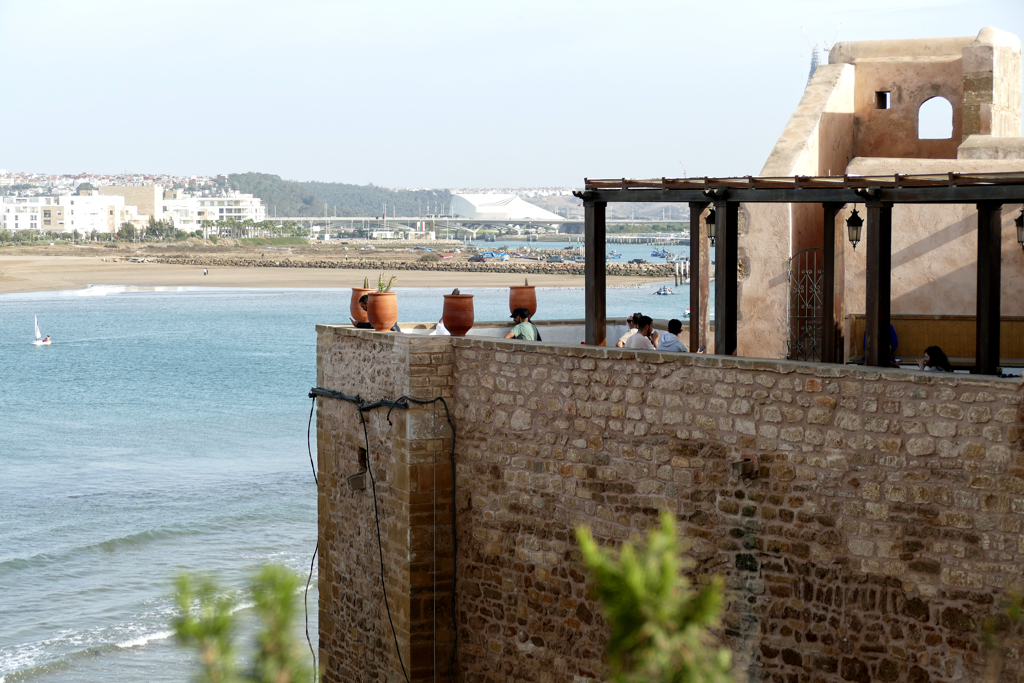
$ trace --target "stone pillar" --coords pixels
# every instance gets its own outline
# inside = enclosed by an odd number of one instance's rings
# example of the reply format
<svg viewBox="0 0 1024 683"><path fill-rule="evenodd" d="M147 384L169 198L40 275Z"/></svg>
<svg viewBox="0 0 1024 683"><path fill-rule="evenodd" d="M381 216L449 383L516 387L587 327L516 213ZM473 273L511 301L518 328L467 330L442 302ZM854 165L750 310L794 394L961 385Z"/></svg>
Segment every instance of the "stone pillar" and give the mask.
<svg viewBox="0 0 1024 683"><path fill-rule="evenodd" d="M412 682L431 680L446 677L453 640L451 581L454 569L451 518L452 500L451 435L443 405L410 403L409 409L380 407L360 413L355 403L320 397L317 414L319 489L320 654L326 681L403 680L402 667ZM359 397L367 402L404 396L428 399L452 396L453 354L449 337L418 337L318 325L317 382L319 387ZM388 604L381 585L382 561ZM363 422L364 417L369 444L368 454ZM376 501L374 495L370 472L376 483Z"/></svg>
<svg viewBox="0 0 1024 683"><path fill-rule="evenodd" d="M962 135L964 139L973 134L1001 137L1019 137L1021 129L1021 45L1017 36L992 28L984 28L978 35L977 39L962 50L963 78L963 120Z"/></svg>

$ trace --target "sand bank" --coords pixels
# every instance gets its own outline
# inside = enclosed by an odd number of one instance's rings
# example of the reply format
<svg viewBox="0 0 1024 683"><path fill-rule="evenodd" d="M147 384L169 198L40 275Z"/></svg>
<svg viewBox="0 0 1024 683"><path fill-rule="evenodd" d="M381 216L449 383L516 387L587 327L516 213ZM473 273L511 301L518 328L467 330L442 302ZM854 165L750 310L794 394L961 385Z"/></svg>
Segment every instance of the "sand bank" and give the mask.
<svg viewBox="0 0 1024 683"><path fill-rule="evenodd" d="M299 268L256 268L234 267L212 268L206 277L200 267L147 263L105 262L101 256L77 256L11 252L0 251L0 293L7 293L80 289L90 285L187 286L267 288L308 288L361 286L365 276L375 281L380 271L374 270ZM499 287L522 283L523 276L512 273L477 273L461 272L443 273L395 270L399 287ZM584 287L583 275L529 275L530 284L551 287ZM609 287L665 281L665 277L655 278L624 276L607 278Z"/></svg>

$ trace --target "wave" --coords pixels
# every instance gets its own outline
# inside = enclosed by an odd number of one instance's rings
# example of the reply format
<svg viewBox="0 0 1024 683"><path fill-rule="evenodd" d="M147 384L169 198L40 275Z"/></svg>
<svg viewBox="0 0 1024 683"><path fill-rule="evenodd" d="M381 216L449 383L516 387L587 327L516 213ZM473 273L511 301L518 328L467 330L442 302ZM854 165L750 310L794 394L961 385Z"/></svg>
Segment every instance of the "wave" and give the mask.
<svg viewBox="0 0 1024 683"><path fill-rule="evenodd" d="M157 640L164 640L173 636L175 631L160 631L153 633L143 635L126 641L115 643L115 647L125 649L143 646L152 641ZM4 683L1 679L0 683Z"/></svg>
<svg viewBox="0 0 1024 683"><path fill-rule="evenodd" d="M84 554L95 551L111 552L143 545L153 542L198 534L200 531L196 529L174 528L156 528L78 546L71 547L58 552L49 552L39 553L28 557L16 558L0 561L0 569L9 569L14 570L35 568L57 562L65 561L68 555Z"/></svg>

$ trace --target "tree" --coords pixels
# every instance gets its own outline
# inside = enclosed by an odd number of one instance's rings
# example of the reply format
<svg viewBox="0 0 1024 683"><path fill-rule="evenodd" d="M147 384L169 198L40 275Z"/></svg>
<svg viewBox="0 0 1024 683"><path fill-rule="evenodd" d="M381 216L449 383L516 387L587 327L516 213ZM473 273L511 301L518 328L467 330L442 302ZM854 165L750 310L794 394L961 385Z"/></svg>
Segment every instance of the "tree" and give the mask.
<svg viewBox="0 0 1024 683"><path fill-rule="evenodd" d="M123 222L118 229L118 236L123 239L132 240L136 238L137 234L135 226L129 222Z"/></svg>
<svg viewBox="0 0 1024 683"><path fill-rule="evenodd" d="M196 679L201 683L231 683L245 681L264 683L306 683L314 679L312 669L306 665L301 646L294 636L296 616L296 592L300 585L300 577L281 566L267 566L260 570L251 585L251 595L261 627L256 634L256 651L250 670L241 675L237 669L235 640L238 630L236 597L221 591L211 578L199 579L183 576L178 579L176 598L178 613L172 624L179 643L195 649L199 653L200 672Z"/></svg>
<svg viewBox="0 0 1024 683"><path fill-rule="evenodd" d="M691 589L690 582L681 574L673 514L662 512L661 527L650 532L645 546L638 551L627 541L616 558L600 548L587 527L577 527L576 535L597 596L601 600L611 631L606 650L613 680L622 683L724 683L730 680L731 655L728 650L715 647L707 630L718 621L723 601L724 581L717 576L698 592Z"/></svg>
<svg viewBox="0 0 1024 683"><path fill-rule="evenodd" d="M82 182L76 189L76 193L80 193L83 191L91 191L96 189L92 184L87 182Z"/></svg>

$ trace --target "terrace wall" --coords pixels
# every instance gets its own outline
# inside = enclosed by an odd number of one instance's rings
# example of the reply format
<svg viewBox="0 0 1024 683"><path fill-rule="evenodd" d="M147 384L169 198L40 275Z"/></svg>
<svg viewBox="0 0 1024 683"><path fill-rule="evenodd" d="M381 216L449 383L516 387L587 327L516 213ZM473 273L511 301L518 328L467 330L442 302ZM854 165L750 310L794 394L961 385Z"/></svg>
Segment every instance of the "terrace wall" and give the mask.
<svg viewBox="0 0 1024 683"><path fill-rule="evenodd" d="M1024 455L1021 437L1023 391L1021 381L903 371L464 338L413 338L321 327L318 364L335 368L318 379L354 385L378 370L447 382L457 425L458 584L455 609L460 629L456 680L493 682L602 680L601 656L606 627L599 606L589 595L572 528L588 523L597 537L613 545L650 528L662 509L675 512L686 552L697 561L697 574L724 573L731 596L722 634L736 655L737 681L934 681L978 679L985 663L977 628L1009 587L1020 581L1024 549ZM345 512L346 496L367 505L365 493L324 488L329 476L321 469L321 647L329 669L359 646L372 651L361 677L374 680L395 679L394 643L382 637L378 570L335 549L357 545L366 556L376 549L356 511ZM318 419L321 468L353 466L344 449L355 444L354 425L329 414ZM373 351L388 343L418 358L420 342L443 348L438 366L395 365L401 354ZM402 574L401 557L413 536L387 533L385 551L398 564L386 572ZM757 479L737 479L728 466L743 457L757 461ZM1003 681L1024 681L1018 642ZM379 481L389 480L394 461L373 456ZM348 520L333 527L333 546L325 543L324 518ZM351 626L359 619L372 622L376 642ZM379 493L381 509L395 503Z"/></svg>

